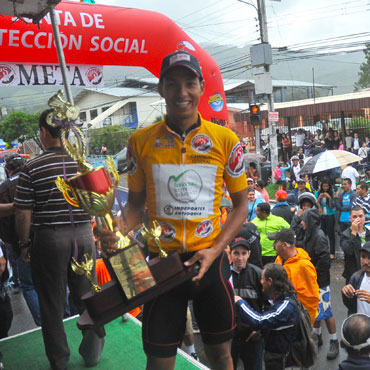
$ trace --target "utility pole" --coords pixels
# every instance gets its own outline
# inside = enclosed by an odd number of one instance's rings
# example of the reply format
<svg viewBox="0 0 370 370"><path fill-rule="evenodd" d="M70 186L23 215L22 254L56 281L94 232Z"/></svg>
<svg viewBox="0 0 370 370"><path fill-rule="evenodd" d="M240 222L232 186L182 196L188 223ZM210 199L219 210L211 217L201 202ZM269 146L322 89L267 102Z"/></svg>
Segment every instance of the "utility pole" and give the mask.
<svg viewBox="0 0 370 370"><path fill-rule="evenodd" d="M274 107L273 90L270 69L272 62L271 46L268 42L268 33L265 0L257 0L257 7L252 3L242 0L238 0L238 1L254 7L258 14L258 18L259 22L261 43L251 47L251 61L252 67L264 66L264 73L255 73L255 95L263 95L267 97L268 107L268 112L274 112ZM276 122L278 119L276 113L273 118L268 115L270 138L269 142L271 157L271 165L272 169L276 168L278 163L278 154L276 128ZM260 154L260 127L255 125L256 152ZM281 0L272 0L276 2ZM258 90L257 87L257 80L258 82Z"/></svg>
<svg viewBox="0 0 370 370"><path fill-rule="evenodd" d="M268 37L267 20L266 13L265 0L257 0L258 14L260 29L261 43L268 44ZM269 122L269 129L270 137L269 144L271 156L271 168L273 169L277 168L278 160L278 150L277 143L276 126L276 122ZM271 93L266 94L268 102L268 112L274 112L274 101L272 83L271 79ZM264 64L264 70L266 74L270 74L270 64Z"/></svg>

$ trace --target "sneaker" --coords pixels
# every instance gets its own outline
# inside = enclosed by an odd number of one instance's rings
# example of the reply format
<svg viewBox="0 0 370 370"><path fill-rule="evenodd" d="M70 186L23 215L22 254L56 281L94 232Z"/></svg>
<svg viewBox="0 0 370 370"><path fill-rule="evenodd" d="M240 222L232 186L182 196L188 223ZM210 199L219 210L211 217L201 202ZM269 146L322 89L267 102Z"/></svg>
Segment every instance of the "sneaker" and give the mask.
<svg viewBox="0 0 370 370"><path fill-rule="evenodd" d="M196 352L194 352L189 355L191 356L197 361L199 361L199 358Z"/></svg>
<svg viewBox="0 0 370 370"><path fill-rule="evenodd" d="M339 352L339 344L338 340L330 340L330 346L327 355L327 359L332 360L336 358L338 356Z"/></svg>
<svg viewBox="0 0 370 370"><path fill-rule="evenodd" d="M319 347L323 345L322 334L316 334L317 340L317 344Z"/></svg>

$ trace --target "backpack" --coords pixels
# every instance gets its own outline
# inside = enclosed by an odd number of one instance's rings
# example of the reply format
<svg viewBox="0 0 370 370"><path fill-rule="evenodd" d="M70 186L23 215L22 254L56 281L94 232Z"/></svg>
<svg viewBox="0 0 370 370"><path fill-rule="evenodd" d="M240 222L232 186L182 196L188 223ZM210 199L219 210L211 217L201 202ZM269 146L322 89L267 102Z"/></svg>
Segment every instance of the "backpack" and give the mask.
<svg viewBox="0 0 370 370"><path fill-rule="evenodd" d="M314 332L310 317L308 312L301 303L296 298L290 301L298 307L299 315L296 330L296 337L291 344L291 354L296 364L304 368L308 368L314 364L317 358L318 352L317 336Z"/></svg>
<svg viewBox="0 0 370 370"><path fill-rule="evenodd" d="M275 168L273 171L273 176L275 180L281 180L282 178L282 172L280 168Z"/></svg>

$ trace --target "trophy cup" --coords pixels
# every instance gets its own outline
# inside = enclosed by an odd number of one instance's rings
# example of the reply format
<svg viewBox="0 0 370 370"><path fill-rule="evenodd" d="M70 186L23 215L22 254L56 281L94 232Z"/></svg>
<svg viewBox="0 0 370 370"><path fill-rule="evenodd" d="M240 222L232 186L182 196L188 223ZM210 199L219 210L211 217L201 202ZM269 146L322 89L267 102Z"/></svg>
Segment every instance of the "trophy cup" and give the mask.
<svg viewBox="0 0 370 370"><path fill-rule="evenodd" d="M90 256L84 255L85 261L79 263L73 259L72 264L73 271L88 278L92 286L91 292L86 293L82 298L86 306L86 311L79 317L78 326L82 329L93 327L99 327L121 315L182 283L196 275L196 270L186 271L177 252L168 254L163 249L160 244L161 226L155 220L149 228L143 227L142 234L146 239L153 239L159 251L159 256L147 262L144 256L141 244L134 239L117 232L119 237L118 248L103 258L113 280L98 288L92 279L94 264ZM75 207L81 207L88 213L97 217L104 226L113 232L113 221L110 213L116 194L116 187L119 182L119 176L112 158L108 157L106 162L107 168L103 166L95 168L88 164L85 159L86 153L86 146L83 134L76 124L72 122L78 118L79 109L64 101L60 91L49 100L49 105L54 111L46 118L50 125L60 124L62 128L62 144L68 154L77 162L78 174L68 179L57 178L56 184L68 203ZM73 145L68 138L70 133L74 133L75 141Z"/></svg>

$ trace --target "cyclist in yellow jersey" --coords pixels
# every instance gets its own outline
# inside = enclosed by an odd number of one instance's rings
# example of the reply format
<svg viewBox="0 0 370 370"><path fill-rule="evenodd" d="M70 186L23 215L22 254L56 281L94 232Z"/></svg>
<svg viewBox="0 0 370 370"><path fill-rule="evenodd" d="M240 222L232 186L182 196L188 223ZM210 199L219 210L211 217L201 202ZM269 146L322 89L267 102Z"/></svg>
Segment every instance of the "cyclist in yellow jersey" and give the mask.
<svg viewBox="0 0 370 370"><path fill-rule="evenodd" d="M194 56L184 51L179 51L166 56L163 60L158 88L167 105L166 119L136 132L130 138L128 150L128 199L125 209L125 221L120 220L120 230L127 232L141 222L145 205L147 202L150 221L158 220L162 227L161 243L166 251L178 250L186 267L200 262L199 273L193 278L193 282L187 282L144 305L143 324L143 344L147 359L147 370L174 369L177 348L181 343L185 329L187 300L193 298L193 306L204 344L205 352L213 369L231 370L233 366L230 354L230 346L234 328L233 292L228 283L230 271L224 249L240 229L247 215L247 184L243 160L243 151L238 138L232 131L203 119L198 112L198 103L204 92L204 81L199 62ZM221 230L220 226L220 209L224 180L234 206ZM107 230L101 230L100 235L103 249L115 248L118 238ZM153 257L158 250L152 245L150 251Z"/></svg>

